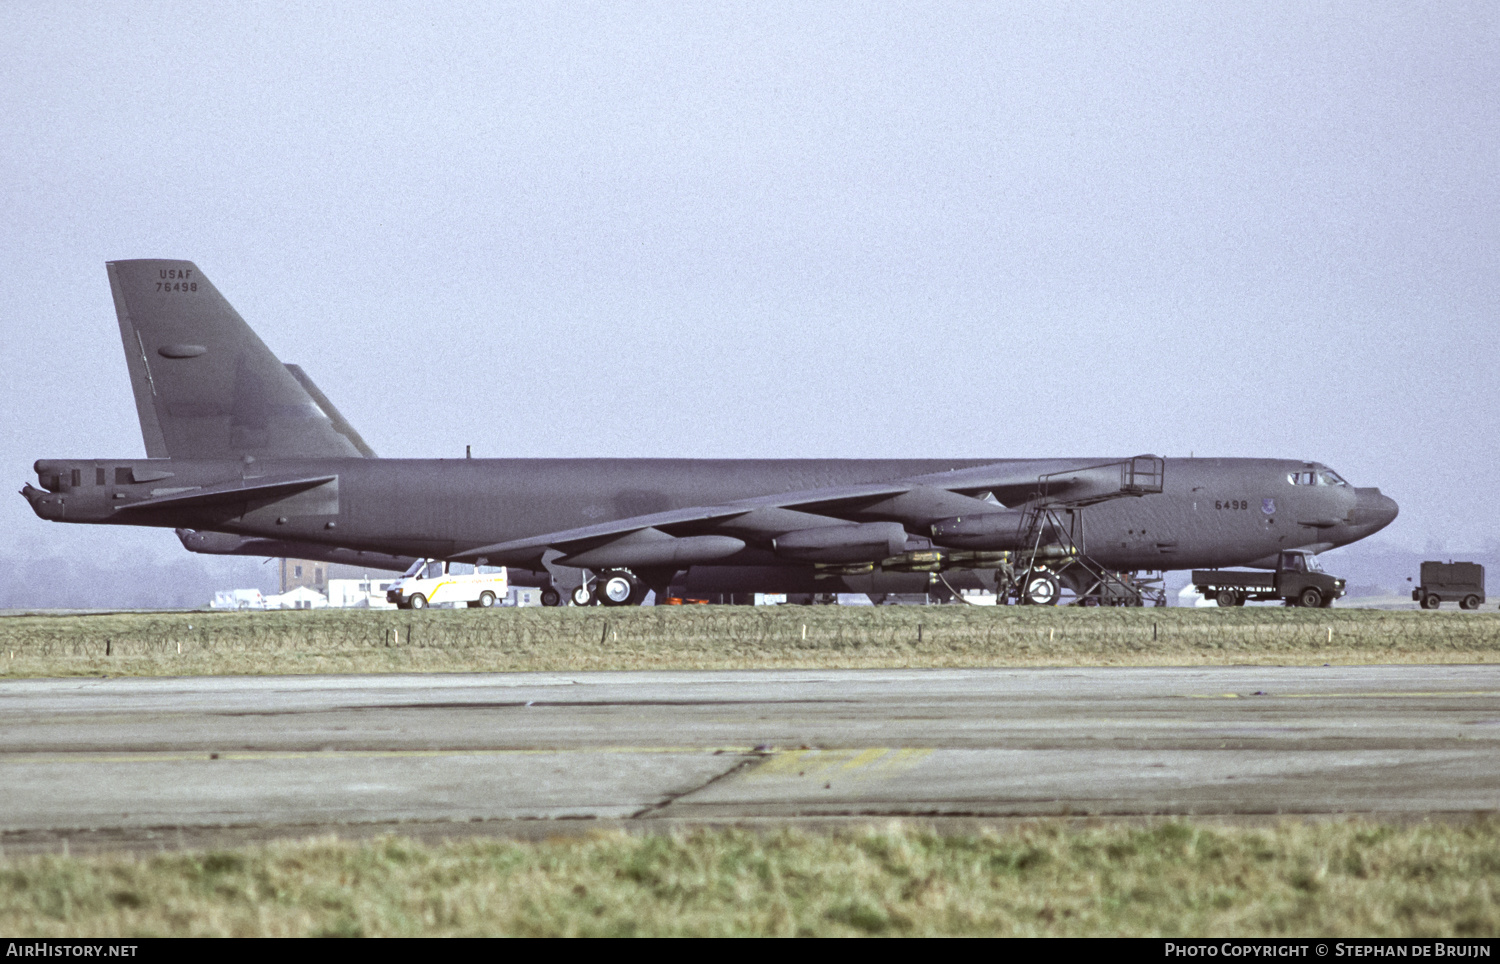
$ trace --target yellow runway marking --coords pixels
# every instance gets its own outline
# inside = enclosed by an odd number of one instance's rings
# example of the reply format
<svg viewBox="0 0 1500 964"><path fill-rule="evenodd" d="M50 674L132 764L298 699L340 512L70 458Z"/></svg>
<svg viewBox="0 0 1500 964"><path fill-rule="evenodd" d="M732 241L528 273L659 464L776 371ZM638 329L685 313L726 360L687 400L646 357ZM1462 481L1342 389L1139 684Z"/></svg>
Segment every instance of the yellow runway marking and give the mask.
<svg viewBox="0 0 1500 964"><path fill-rule="evenodd" d="M871 748L859 753L840 767L844 770L851 770L861 768L873 762L883 756L889 751L885 748Z"/></svg>
<svg viewBox="0 0 1500 964"><path fill-rule="evenodd" d="M897 751L877 764L876 769L883 772L902 772L913 767L932 754L933 750L929 748L904 748Z"/></svg>

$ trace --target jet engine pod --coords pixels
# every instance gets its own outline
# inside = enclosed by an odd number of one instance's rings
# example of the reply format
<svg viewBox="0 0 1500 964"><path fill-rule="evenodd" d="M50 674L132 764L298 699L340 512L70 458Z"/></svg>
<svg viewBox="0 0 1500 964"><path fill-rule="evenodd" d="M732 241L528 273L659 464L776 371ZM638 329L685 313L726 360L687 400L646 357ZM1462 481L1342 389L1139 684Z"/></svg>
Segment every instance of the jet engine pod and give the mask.
<svg viewBox="0 0 1500 964"><path fill-rule="evenodd" d="M229 533L178 528L175 531L184 547L190 551L205 554L226 555L237 554L254 540L240 535Z"/></svg>
<svg viewBox="0 0 1500 964"><path fill-rule="evenodd" d="M819 563L854 563L884 559L904 552L908 535L900 523L888 522L826 526L789 532L776 537L772 543L775 553L786 558Z"/></svg>
<svg viewBox="0 0 1500 964"><path fill-rule="evenodd" d="M676 568L715 561L737 553L745 547L745 543L737 538L719 535L701 535L678 538L664 537L650 540L626 538L558 560L562 564L570 567L591 569L670 566Z"/></svg>
<svg viewBox="0 0 1500 964"><path fill-rule="evenodd" d="M957 548L998 551L1028 548L1039 539L1043 544L1057 541L1058 533L1050 519L1044 518L1041 523L1041 531L1028 531L1026 513L1019 510L1005 510L975 515L951 518L933 524L931 528L933 539L940 544Z"/></svg>

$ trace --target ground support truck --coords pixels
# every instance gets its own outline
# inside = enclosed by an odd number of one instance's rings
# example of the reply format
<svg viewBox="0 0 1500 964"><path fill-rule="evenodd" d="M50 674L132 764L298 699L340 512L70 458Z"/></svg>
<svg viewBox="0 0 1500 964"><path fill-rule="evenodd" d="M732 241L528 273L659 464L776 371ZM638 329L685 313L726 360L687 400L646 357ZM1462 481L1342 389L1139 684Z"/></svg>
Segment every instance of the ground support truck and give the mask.
<svg viewBox="0 0 1500 964"><path fill-rule="evenodd" d="M1280 599L1287 605L1314 608L1331 606L1334 600L1345 594L1345 580L1334 577L1323 571L1314 554L1303 549L1279 552L1277 569L1273 572L1226 570L1194 570L1192 574L1193 584L1199 593L1214 600L1219 607L1241 606L1248 600L1262 601Z"/></svg>
<svg viewBox="0 0 1500 964"><path fill-rule="evenodd" d="M1421 584L1412 591L1412 599L1420 604L1422 609L1438 609L1442 601L1457 601L1463 610L1477 610L1485 601L1485 574L1483 565L1470 562L1449 562L1425 561L1420 565Z"/></svg>

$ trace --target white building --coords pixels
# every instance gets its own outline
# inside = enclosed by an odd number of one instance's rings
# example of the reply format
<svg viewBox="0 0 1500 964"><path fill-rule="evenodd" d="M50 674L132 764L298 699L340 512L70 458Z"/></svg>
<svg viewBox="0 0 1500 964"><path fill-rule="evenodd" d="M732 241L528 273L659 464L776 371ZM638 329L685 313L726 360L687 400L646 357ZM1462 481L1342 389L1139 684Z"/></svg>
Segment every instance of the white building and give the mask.
<svg viewBox="0 0 1500 964"><path fill-rule="evenodd" d="M213 600L210 604L210 609L223 610L262 609L266 608L266 600L260 589L235 589L217 591Z"/></svg>
<svg viewBox="0 0 1500 964"><path fill-rule="evenodd" d="M265 597L265 609L317 609L326 608L330 605L326 596L306 586L301 586L284 593Z"/></svg>
<svg viewBox="0 0 1500 964"><path fill-rule="evenodd" d="M356 579L330 579L327 583L328 591L327 604L332 608L396 609L396 605L387 601L386 590L401 578L397 575L391 575L382 579L366 576Z"/></svg>

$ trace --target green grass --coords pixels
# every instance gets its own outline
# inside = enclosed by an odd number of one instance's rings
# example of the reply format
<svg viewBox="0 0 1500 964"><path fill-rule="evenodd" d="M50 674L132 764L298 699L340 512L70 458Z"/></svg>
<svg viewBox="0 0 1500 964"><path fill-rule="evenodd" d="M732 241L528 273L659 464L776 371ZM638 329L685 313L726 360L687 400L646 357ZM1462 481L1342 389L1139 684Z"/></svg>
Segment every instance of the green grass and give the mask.
<svg viewBox="0 0 1500 964"><path fill-rule="evenodd" d="M1482 820L1465 825L1284 824L1258 829L1169 822L1152 827L1032 825L1002 832L947 836L898 826L824 834L703 830L680 835L606 835L532 843L482 840L426 845L395 836L357 844L330 840L280 843L242 850L153 856L29 857L0 861L0 933L30 937L192 935L251 936L364 935L785 935L1490 936L1500 932L1500 824Z"/></svg>
<svg viewBox="0 0 1500 964"><path fill-rule="evenodd" d="M1049 609L1025 607L688 607L499 610L200 612L0 617L0 677L154 675L607 670L614 669L843 668L1022 666L1378 663L1473 663L1500 659L1500 613L1281 609Z"/></svg>

